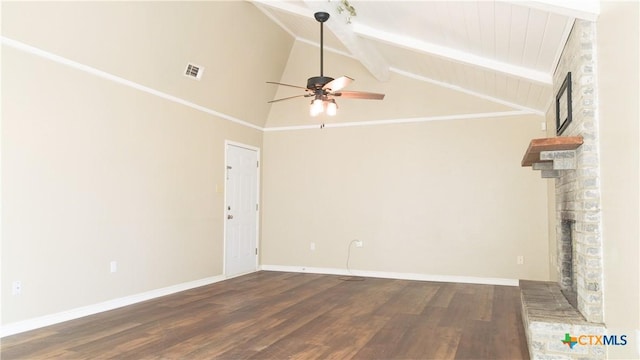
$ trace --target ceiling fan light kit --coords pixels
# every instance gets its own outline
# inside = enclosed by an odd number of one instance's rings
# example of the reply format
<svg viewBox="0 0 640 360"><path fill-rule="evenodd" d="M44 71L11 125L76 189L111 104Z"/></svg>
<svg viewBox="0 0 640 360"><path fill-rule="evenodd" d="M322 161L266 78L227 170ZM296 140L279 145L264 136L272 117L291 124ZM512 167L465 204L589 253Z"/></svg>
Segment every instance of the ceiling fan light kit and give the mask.
<svg viewBox="0 0 640 360"><path fill-rule="evenodd" d="M330 116L336 115L337 111L337 104L334 98L339 96L345 98L382 100L385 94L353 91L339 91L354 81L351 77L343 76L336 79L329 77L325 77L323 73L323 23L329 19L330 15L325 12L315 12L314 17L320 24L320 76L310 77L307 81L306 89L300 86L286 84L275 82L267 82L267 83L303 89L305 94L268 101L272 103L299 97L313 97L310 106L310 116L317 116L323 112Z"/></svg>
<svg viewBox="0 0 640 360"><path fill-rule="evenodd" d="M324 99L321 97L312 100L310 107L310 115L314 117L324 112L330 116L335 116L337 113L337 105L334 99Z"/></svg>
<svg viewBox="0 0 640 360"><path fill-rule="evenodd" d="M326 111L327 115L331 116L335 116L337 112L337 105L334 99L329 99L326 103Z"/></svg>

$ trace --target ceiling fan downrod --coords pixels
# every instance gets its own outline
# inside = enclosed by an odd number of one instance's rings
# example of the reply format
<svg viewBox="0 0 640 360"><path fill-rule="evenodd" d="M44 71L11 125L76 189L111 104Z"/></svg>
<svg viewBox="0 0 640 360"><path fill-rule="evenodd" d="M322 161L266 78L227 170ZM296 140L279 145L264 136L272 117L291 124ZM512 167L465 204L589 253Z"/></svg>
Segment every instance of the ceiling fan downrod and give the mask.
<svg viewBox="0 0 640 360"><path fill-rule="evenodd" d="M323 95L322 88L328 83L334 79L330 77L324 77L323 68L323 24L329 19L330 15L325 12L317 12L313 15L317 21L320 22L320 76L310 77L307 82L307 89L314 91L318 95Z"/></svg>
<svg viewBox="0 0 640 360"><path fill-rule="evenodd" d="M316 12L314 15L315 19L319 22L320 22L320 76L322 77L324 76L323 71L323 24L329 19L330 15L326 12Z"/></svg>

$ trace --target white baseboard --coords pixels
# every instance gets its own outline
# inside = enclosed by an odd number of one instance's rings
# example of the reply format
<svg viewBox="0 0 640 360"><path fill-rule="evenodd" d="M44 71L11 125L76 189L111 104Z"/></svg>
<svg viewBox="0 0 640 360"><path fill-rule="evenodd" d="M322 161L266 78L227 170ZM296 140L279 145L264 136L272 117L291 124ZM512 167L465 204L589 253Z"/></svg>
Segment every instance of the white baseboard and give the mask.
<svg viewBox="0 0 640 360"><path fill-rule="evenodd" d="M8 336L75 319L126 306L182 291L219 282L228 278L223 275L220 275L175 285L142 293L111 300L70 310L26 320L8 324L0 327L0 337Z"/></svg>
<svg viewBox="0 0 640 360"><path fill-rule="evenodd" d="M492 285L515 286L519 286L519 279L495 278L473 277L422 274L414 273L382 272L378 271L355 270L347 271L346 269L330 268L321 268L297 266L263 265L259 269L267 271L274 271L321 274L369 277L406 280L442 282L458 283L481 284Z"/></svg>

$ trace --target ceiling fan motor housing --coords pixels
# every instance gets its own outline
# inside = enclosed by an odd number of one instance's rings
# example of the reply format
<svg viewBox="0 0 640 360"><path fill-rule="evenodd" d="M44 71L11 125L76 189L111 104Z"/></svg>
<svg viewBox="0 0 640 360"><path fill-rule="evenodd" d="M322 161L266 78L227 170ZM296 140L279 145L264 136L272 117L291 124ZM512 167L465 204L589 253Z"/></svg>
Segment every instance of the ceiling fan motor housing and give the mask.
<svg viewBox="0 0 640 360"><path fill-rule="evenodd" d="M312 77L308 79L307 84L307 89L311 90L315 90L323 88L327 83L334 80L333 78L329 77L322 76L318 76L316 77Z"/></svg>
<svg viewBox="0 0 640 360"><path fill-rule="evenodd" d="M330 15L326 12L316 12L314 15L315 18L318 22L323 23L327 21L329 19Z"/></svg>

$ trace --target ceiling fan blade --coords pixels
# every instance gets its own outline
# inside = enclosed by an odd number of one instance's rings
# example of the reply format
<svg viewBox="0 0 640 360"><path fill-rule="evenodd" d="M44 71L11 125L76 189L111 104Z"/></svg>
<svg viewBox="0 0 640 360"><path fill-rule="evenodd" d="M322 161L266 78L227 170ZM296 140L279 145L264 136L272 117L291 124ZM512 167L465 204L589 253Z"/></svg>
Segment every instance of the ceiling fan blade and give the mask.
<svg viewBox="0 0 640 360"><path fill-rule="evenodd" d="M351 82L355 80L351 78L346 76L342 76L331 81L323 86L323 89L329 89L332 91L338 91L347 86L351 83Z"/></svg>
<svg viewBox="0 0 640 360"><path fill-rule="evenodd" d="M304 87L294 85L286 84L282 83L274 82L267 81L266 83L271 84L280 85L290 87L306 90L310 90Z"/></svg>
<svg viewBox="0 0 640 360"><path fill-rule="evenodd" d="M270 103L278 102L295 98L302 97L308 97L313 95L307 94L303 94L301 95L297 95L284 98L274 100L270 101L267 102Z"/></svg>
<svg viewBox="0 0 640 360"><path fill-rule="evenodd" d="M333 93L330 95L338 97L354 99L363 99L380 100L384 99L385 94L367 92L353 91L342 91L340 92Z"/></svg>

